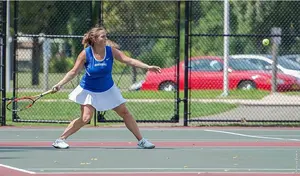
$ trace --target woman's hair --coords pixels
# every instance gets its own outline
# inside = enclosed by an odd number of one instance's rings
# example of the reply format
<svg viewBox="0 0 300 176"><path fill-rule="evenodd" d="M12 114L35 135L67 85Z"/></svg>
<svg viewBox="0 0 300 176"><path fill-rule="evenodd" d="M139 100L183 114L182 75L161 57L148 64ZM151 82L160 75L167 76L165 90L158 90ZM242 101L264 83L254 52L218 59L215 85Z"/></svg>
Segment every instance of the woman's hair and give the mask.
<svg viewBox="0 0 300 176"><path fill-rule="evenodd" d="M82 41L82 43L84 46L85 49L88 46L93 46L94 44L94 39L96 39L99 35L99 31L105 30L106 32L106 29L104 27L96 25L95 27L91 28L88 32L84 34ZM116 43L110 40L106 40L106 44L112 47L114 47L119 49L119 45Z"/></svg>

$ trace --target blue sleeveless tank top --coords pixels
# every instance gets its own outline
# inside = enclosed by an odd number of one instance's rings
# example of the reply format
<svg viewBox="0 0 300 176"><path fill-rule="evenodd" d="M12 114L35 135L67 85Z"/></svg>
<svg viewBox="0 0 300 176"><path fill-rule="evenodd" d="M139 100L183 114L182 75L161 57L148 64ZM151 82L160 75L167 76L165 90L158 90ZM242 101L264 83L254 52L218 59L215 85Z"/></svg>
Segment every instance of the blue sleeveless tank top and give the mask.
<svg viewBox="0 0 300 176"><path fill-rule="evenodd" d="M112 50L110 46L106 46L105 49L105 56L103 60L97 60L94 56L93 50L92 50L91 46L90 46L85 49L86 54L85 73L82 78L80 82L80 86L84 89L94 92L103 92L111 88L114 84L112 77L113 57Z"/></svg>

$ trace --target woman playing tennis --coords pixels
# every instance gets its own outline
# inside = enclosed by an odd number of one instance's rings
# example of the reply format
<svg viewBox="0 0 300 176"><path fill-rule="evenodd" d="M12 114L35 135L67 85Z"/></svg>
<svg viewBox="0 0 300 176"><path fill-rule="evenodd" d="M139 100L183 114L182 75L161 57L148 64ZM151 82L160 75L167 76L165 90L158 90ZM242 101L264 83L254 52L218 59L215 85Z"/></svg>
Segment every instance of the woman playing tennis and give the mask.
<svg viewBox="0 0 300 176"><path fill-rule="evenodd" d="M69 148L69 145L65 142L68 137L76 132L90 121L95 110L100 111L114 110L124 121L126 126L133 134L136 138L138 142L137 144L139 148L148 149L155 148L155 145L150 142L146 139L142 137L136 122L132 115L128 110L125 104L126 100L123 98L119 89L115 84L112 78L112 73L113 63L115 59L123 63L136 67L147 69L153 72L160 73L161 69L156 66L150 66L135 59L129 57L115 47L107 45L108 41L105 28L101 27L94 27L87 32L84 36L82 42L87 47L79 54L74 66L65 76L65 77L52 88L55 91L59 91L63 86L74 78L85 67L85 73L82 78L79 85L69 94L69 99L81 105L81 117L76 119L71 122L62 134L52 145L56 148L62 149Z"/></svg>

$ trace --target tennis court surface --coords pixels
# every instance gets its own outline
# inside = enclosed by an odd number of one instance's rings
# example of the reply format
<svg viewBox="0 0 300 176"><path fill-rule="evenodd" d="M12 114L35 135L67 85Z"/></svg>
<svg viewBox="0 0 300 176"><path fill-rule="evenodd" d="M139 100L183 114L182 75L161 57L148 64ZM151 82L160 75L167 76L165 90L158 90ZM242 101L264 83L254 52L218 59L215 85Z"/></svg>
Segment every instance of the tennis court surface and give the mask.
<svg viewBox="0 0 300 176"><path fill-rule="evenodd" d="M169 128L141 128L142 134L148 139L156 144L156 148L151 150L137 149L136 141L132 134L125 128L111 128L107 127L95 128L83 128L67 140L72 147L62 150L56 149L51 146L52 142L63 132L64 128L20 128L0 127L0 176L29 176L33 175L44 176L52 175L59 176L70 176L74 175L95 176L101 175L116 176L130 175L135 176L224 176L287 176L298 175L300 148L300 137L299 128L236 128L232 127L198 128L189 127Z"/></svg>

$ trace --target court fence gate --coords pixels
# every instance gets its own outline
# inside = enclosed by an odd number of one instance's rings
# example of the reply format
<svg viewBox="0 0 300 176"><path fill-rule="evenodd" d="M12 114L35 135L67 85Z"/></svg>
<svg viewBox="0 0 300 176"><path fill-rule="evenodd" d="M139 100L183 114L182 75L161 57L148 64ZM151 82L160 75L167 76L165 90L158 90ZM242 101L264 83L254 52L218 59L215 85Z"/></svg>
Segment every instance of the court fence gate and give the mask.
<svg viewBox="0 0 300 176"><path fill-rule="evenodd" d="M13 16L13 27L9 28L12 33L11 54L11 63L6 63L5 54L6 36L5 38L6 1L2 1L1 8L1 95L1 123L10 122L47 123L68 123L73 119L80 116L80 106L67 100L68 95L78 84L83 73L64 86L63 90L42 100L29 110L18 112L10 112L5 110L5 102L10 99L26 95L34 95L50 89L54 85L72 68L77 56L83 48L81 41L84 33L97 24L103 25L108 30L108 38L117 43L126 54L149 64L169 68L168 73L169 80L151 88L165 91L148 91L141 85L149 79L145 70L134 68L115 62L113 72L113 79L127 100L127 105L137 122L160 123L174 123L185 126L222 125L240 125L251 126L256 125L299 126L299 103L300 77L283 75L284 69L275 66L279 62L300 69L299 41L300 14L298 1L213 1L75 1L71 3L60 1L34 1L10 1ZM123 122L114 111L94 112L93 124ZM264 76L257 72L251 74L240 71L250 69L267 70ZM7 86L5 68L12 76L12 82ZM262 42L265 38L270 39L270 44L265 46ZM258 58L270 60L271 64ZM232 58L240 58L239 62ZM257 81L264 78L261 82Z"/></svg>

